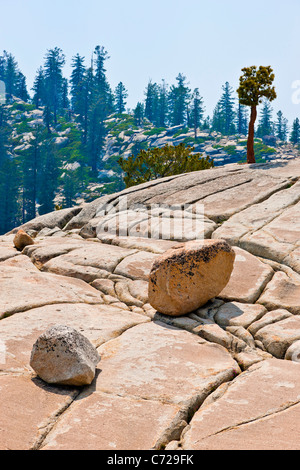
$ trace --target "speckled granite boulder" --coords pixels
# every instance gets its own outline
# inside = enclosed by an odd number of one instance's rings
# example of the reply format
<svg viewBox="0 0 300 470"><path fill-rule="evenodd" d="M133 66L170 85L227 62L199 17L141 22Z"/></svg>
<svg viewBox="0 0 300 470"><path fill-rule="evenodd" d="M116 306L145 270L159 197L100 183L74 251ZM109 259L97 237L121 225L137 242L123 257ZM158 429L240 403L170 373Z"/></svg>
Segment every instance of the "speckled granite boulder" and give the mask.
<svg viewBox="0 0 300 470"><path fill-rule="evenodd" d="M204 305L211 299L215 297L222 291L229 281L233 268L235 257L235 253L231 247L225 242L221 240L202 240L189 242L185 244L180 244L177 248L169 250L155 261L152 268L149 279L149 301L153 308L162 313L172 316L180 316L191 312Z"/></svg>
<svg viewBox="0 0 300 470"><path fill-rule="evenodd" d="M95 376L95 369L100 360L100 357L97 351L87 338L74 329L63 325L58 325L51 328L39 337L33 347L30 364L40 378L48 383L79 386L91 384Z"/></svg>
<svg viewBox="0 0 300 470"><path fill-rule="evenodd" d="M27 234L24 230L20 229L15 236L13 241L14 243L15 248L20 251L22 251L26 246L35 244L34 243L34 242L30 235Z"/></svg>

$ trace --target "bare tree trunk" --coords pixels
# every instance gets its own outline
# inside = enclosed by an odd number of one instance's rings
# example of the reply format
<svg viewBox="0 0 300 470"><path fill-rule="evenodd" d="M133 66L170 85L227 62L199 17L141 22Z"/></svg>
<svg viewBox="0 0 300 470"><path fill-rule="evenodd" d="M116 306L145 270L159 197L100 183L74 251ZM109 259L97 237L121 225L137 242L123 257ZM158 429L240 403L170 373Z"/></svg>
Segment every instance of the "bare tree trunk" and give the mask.
<svg viewBox="0 0 300 470"><path fill-rule="evenodd" d="M256 163L254 151L254 127L257 116L257 107L252 105L251 110L251 114L249 126L249 130L247 148L247 163L249 164Z"/></svg>

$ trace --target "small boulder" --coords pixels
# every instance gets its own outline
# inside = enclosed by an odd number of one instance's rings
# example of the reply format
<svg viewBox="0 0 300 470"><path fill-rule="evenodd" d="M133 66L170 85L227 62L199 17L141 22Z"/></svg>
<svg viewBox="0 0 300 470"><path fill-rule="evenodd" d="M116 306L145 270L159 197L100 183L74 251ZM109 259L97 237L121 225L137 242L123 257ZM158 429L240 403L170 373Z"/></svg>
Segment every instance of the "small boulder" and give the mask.
<svg viewBox="0 0 300 470"><path fill-rule="evenodd" d="M96 349L85 336L74 329L63 325L56 325L48 330L39 337L33 347L31 355L30 364L38 376L47 383L54 384L81 386L91 384L95 376L95 369L100 360L100 357Z"/></svg>
<svg viewBox="0 0 300 470"><path fill-rule="evenodd" d="M35 244L34 243L34 242L30 235L27 234L24 230L20 229L15 236L13 241L14 245L17 250L22 251L26 246Z"/></svg>
<svg viewBox="0 0 300 470"><path fill-rule="evenodd" d="M161 313L172 316L179 316L187 314L203 306L211 299L215 297L222 291L229 281L233 268L235 257L235 253L228 243L222 240L198 240L179 245L174 249L168 250L154 262L149 278L149 302L155 309Z"/></svg>

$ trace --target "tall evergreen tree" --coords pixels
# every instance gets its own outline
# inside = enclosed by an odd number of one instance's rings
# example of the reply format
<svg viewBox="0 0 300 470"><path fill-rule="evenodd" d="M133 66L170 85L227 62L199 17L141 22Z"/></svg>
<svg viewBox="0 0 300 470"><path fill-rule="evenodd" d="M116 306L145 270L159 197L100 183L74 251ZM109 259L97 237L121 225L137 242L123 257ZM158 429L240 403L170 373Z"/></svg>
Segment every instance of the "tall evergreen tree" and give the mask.
<svg viewBox="0 0 300 470"><path fill-rule="evenodd" d="M275 134L277 138L284 142L287 140L288 130L288 122L286 118L283 115L282 111L278 111L277 115L277 119L275 123Z"/></svg>
<svg viewBox="0 0 300 470"><path fill-rule="evenodd" d="M109 84L106 77L105 61L109 59L108 53L103 46L96 46L94 53L95 57L94 62L95 71L94 80L96 100L100 100L102 104L100 105L104 108L102 113L107 116L113 112L113 94Z"/></svg>
<svg viewBox="0 0 300 470"><path fill-rule="evenodd" d="M224 124L223 134L227 135L232 134L236 131L234 123L235 118L234 103L235 101L233 95L233 90L227 81L222 88L223 92L220 102L220 109L223 116Z"/></svg>
<svg viewBox="0 0 300 470"><path fill-rule="evenodd" d="M63 110L68 110L70 106L69 93L69 87L68 80L65 78L63 78L62 87L61 106Z"/></svg>
<svg viewBox="0 0 300 470"><path fill-rule="evenodd" d="M167 125L168 111L168 87L164 80L162 80L162 82L158 87L158 116L157 123L159 127L166 127Z"/></svg>
<svg viewBox="0 0 300 470"><path fill-rule="evenodd" d="M11 135L11 131L8 125L8 121L10 117L6 109L4 111L4 105L0 105L0 117L1 115L0 124L0 233L2 234L7 232L17 225L18 217L18 205L19 189L18 185L19 181L19 173L16 161L9 153L9 148L11 145L9 141L9 136Z"/></svg>
<svg viewBox="0 0 300 470"><path fill-rule="evenodd" d="M14 96L21 99L26 102L29 99L29 95L27 89L25 76L20 71L16 60L12 54L4 51L2 56L0 56L0 80L5 83L6 91L6 95L9 100Z"/></svg>
<svg viewBox="0 0 300 470"><path fill-rule="evenodd" d="M187 124L188 117L187 112L188 104L190 99L190 95L191 91L188 87L186 82L186 78L183 74L179 73L180 74L176 77L177 85L172 85L170 89L169 96L170 122L172 126Z"/></svg>
<svg viewBox="0 0 300 470"><path fill-rule="evenodd" d="M299 118L296 118L293 123L292 130L290 138L290 140L293 144L298 145L300 142L300 123Z"/></svg>
<svg viewBox="0 0 300 470"><path fill-rule="evenodd" d="M38 109L44 104L45 100L45 91L44 74L43 69L44 68L40 67L37 72L34 81L32 89L33 93L33 102Z"/></svg>
<svg viewBox="0 0 300 470"><path fill-rule="evenodd" d="M157 125L159 118L158 119L159 99L159 94L158 85L150 80L148 83L145 93L146 98L145 99L145 118L146 118L152 123L156 125Z"/></svg>
<svg viewBox="0 0 300 470"><path fill-rule="evenodd" d="M72 109L74 113L79 115L82 123L85 115L85 86L86 74L87 72L84 63L84 58L78 54L72 58L72 71L70 80L71 90L71 103Z"/></svg>
<svg viewBox="0 0 300 470"><path fill-rule="evenodd" d="M283 141L286 142L287 142L288 138L289 131L289 127L287 118L284 117L283 120L283 125L282 129Z"/></svg>
<svg viewBox="0 0 300 470"><path fill-rule="evenodd" d="M1 81L5 81L5 66L6 64L4 55L2 56L0 56L0 79Z"/></svg>
<svg viewBox="0 0 300 470"><path fill-rule="evenodd" d="M5 68L4 75L4 80L6 87L6 92L8 99L11 99L13 95L16 95L18 78L19 76L19 72L17 63L13 55L4 51Z"/></svg>
<svg viewBox="0 0 300 470"><path fill-rule="evenodd" d="M114 95L115 111L119 114L121 114L125 112L126 108L126 100L128 96L128 93L123 83L119 82L115 90Z"/></svg>
<svg viewBox="0 0 300 470"><path fill-rule="evenodd" d="M211 126L211 120L210 116L206 116L208 117L205 117L203 121L202 128L204 130L210 130Z"/></svg>
<svg viewBox="0 0 300 470"><path fill-rule="evenodd" d="M87 83L88 87L86 97L87 112L86 131L86 139L87 149L89 156L89 163L91 167L93 177L97 176L100 165L105 139L107 132L104 122L113 111L113 95L107 80L106 76L105 61L109 58L107 53L103 47L97 46L94 53L95 57L93 64L95 71L91 68L87 74Z"/></svg>
<svg viewBox="0 0 300 470"><path fill-rule="evenodd" d="M28 101L30 97L28 91L27 92L26 78L20 71L18 74L16 85L16 96L18 97L25 102L27 102Z"/></svg>
<svg viewBox="0 0 300 470"><path fill-rule="evenodd" d="M144 119L144 107L143 103L139 102L138 102L134 110L134 121L136 126L141 127L143 123Z"/></svg>
<svg viewBox="0 0 300 470"><path fill-rule="evenodd" d="M93 102L94 96L93 89L94 91L94 82L93 69L89 68L86 72L83 82L82 95L82 101L80 111L80 117L83 127L83 142L86 146L88 140L88 136L89 120L90 110Z"/></svg>
<svg viewBox="0 0 300 470"><path fill-rule="evenodd" d="M268 100L264 100L262 110L261 110L259 122L257 132L257 136L262 138L263 137L269 135L273 135L274 133L274 126L272 120L272 113L273 111L270 103Z"/></svg>
<svg viewBox="0 0 300 470"><path fill-rule="evenodd" d="M41 148L43 140L43 130L41 126L37 126L32 132L33 137L30 141L27 149L22 151L22 169L23 179L22 183L23 189L23 223L24 223L36 217L37 213L38 187L40 168L42 155ZM40 191L44 190L43 185Z"/></svg>
<svg viewBox="0 0 300 470"><path fill-rule="evenodd" d="M106 132L106 128L104 122L107 116L105 112L105 105L102 101L102 97L98 97L98 100L92 103L91 108L89 114L88 139L87 143L87 147L89 155L89 163L91 167L93 177L96 177L98 173L101 158L105 140Z"/></svg>
<svg viewBox="0 0 300 470"><path fill-rule="evenodd" d="M39 172L39 176L40 190L38 194L38 201L40 205L39 210L40 215L54 211L54 200L59 183L60 167L59 162L58 151L57 147L52 140L47 140L43 142L41 153L41 158Z"/></svg>
<svg viewBox="0 0 300 470"><path fill-rule="evenodd" d="M224 120L224 116L222 112L221 104L220 100L215 107L213 113L213 115L211 125L211 129L214 131L222 133L224 132L225 124Z"/></svg>
<svg viewBox="0 0 300 470"><path fill-rule="evenodd" d="M242 105L243 104L239 103L236 112L236 129L238 134L241 135L247 135L248 131L248 116L247 107Z"/></svg>
<svg viewBox="0 0 300 470"><path fill-rule="evenodd" d="M53 119L55 126L57 123L58 112L62 109L62 101L63 93L65 82L63 78L63 74L62 70L65 63L65 57L60 48L56 47L54 49L50 49L47 53L45 59L44 69L45 85L45 104L48 109L53 115Z"/></svg>
<svg viewBox="0 0 300 470"><path fill-rule="evenodd" d="M194 129L195 138L197 138L197 131L201 124L203 118L204 112L203 98L200 95L199 89L197 88L196 88L193 93L192 98L191 119L191 123Z"/></svg>

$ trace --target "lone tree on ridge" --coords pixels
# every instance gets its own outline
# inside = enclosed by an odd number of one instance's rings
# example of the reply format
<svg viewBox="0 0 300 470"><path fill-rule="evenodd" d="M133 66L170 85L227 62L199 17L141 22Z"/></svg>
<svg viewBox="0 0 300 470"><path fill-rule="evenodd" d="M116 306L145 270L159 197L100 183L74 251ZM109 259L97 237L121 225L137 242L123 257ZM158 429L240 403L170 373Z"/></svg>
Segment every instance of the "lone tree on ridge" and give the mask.
<svg viewBox="0 0 300 470"><path fill-rule="evenodd" d="M275 76L271 67L272 66L261 66L257 69L256 65L242 69L243 74L240 78L240 85L237 91L239 98L240 104L251 107L251 115L250 119L247 149L247 164L256 163L254 151L254 135L255 131L254 127L257 116L257 106L262 103L262 99L265 98L271 102L272 101L277 98L274 85L272 86Z"/></svg>

